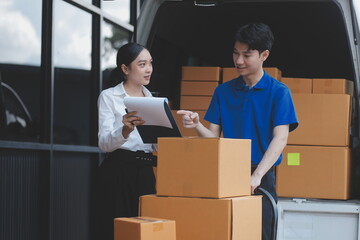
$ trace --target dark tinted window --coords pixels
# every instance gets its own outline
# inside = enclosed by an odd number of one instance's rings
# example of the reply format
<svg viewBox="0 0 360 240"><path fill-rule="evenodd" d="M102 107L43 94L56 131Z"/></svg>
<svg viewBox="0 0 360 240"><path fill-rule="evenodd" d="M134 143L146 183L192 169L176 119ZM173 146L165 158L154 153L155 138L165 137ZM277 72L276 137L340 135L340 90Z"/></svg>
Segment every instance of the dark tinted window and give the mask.
<svg viewBox="0 0 360 240"><path fill-rule="evenodd" d="M41 16L42 2L35 0L26 1L18 0L11 0L1 3L0 12L0 30L1 34L0 41L0 131L0 139L4 140L29 141L39 141L40 137L39 125L41 113L40 92L40 70L41 48Z"/></svg>

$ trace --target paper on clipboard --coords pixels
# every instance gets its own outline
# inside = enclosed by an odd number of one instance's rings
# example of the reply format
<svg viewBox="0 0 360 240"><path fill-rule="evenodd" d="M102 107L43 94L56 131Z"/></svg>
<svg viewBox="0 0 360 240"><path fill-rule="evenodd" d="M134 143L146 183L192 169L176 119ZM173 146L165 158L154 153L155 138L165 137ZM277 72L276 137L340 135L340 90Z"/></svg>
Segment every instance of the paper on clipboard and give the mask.
<svg viewBox="0 0 360 240"><path fill-rule="evenodd" d="M127 97L124 99L124 103L128 112L137 111L136 115L142 118L146 122L141 125L137 125L136 127L144 143L157 143L157 139L160 137L181 137L181 134L174 118L173 117L166 98L148 97Z"/></svg>
<svg viewBox="0 0 360 240"><path fill-rule="evenodd" d="M124 97L124 103L128 111L128 112L137 111L136 117L137 116L141 117L145 122L143 125L163 126L169 128L173 128L164 107L164 101L167 105L168 101L167 98L149 97L151 98L145 97Z"/></svg>

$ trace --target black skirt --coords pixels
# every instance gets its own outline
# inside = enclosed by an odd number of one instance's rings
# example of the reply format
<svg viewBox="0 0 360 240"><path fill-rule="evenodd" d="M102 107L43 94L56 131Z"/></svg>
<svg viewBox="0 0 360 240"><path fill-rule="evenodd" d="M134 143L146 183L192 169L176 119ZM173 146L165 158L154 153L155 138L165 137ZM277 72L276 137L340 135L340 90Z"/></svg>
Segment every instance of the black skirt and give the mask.
<svg viewBox="0 0 360 240"><path fill-rule="evenodd" d="M113 240L114 224L114 218L121 217L131 217L138 216L139 202L140 195L153 194L156 192L155 187L155 178L153 170L154 160L152 154L137 153L120 149L107 155L97 172L95 182L94 208L95 239L102 240Z"/></svg>

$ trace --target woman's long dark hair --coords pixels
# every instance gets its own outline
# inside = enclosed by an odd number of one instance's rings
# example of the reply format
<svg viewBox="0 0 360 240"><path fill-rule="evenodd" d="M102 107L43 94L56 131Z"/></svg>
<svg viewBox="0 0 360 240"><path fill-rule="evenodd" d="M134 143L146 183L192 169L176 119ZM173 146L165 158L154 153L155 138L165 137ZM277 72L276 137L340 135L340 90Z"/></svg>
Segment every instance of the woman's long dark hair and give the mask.
<svg viewBox="0 0 360 240"><path fill-rule="evenodd" d="M126 81L125 75L121 68L122 63L123 64L128 67L129 67L131 63L132 62L136 59L142 50L146 49L145 47L139 44L135 43L127 43L120 48L117 53L117 57L116 62L117 67L110 72L110 77L108 82L107 87L114 87L120 83L124 81Z"/></svg>

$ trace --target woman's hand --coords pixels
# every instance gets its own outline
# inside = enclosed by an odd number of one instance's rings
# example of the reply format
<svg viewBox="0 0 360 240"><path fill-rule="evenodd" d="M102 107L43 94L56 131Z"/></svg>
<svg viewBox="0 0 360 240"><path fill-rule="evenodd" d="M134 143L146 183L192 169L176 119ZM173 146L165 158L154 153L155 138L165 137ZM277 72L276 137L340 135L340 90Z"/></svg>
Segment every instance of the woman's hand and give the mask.
<svg viewBox="0 0 360 240"><path fill-rule="evenodd" d="M132 111L134 112L130 112L124 115L123 114L123 119L122 121L124 125L122 132L124 138L128 138L129 134L134 130L136 126L144 124L146 122L140 117L136 116L137 111Z"/></svg>

